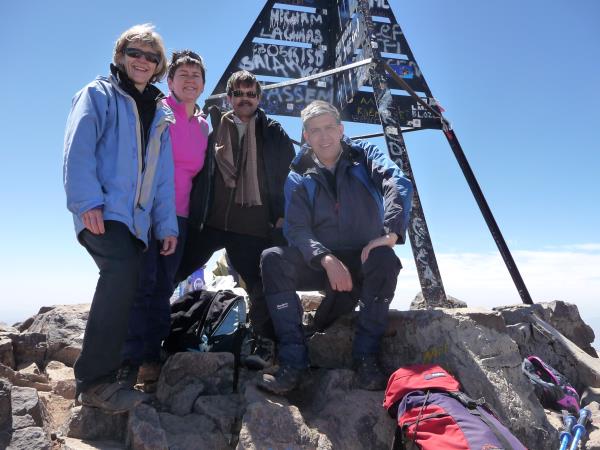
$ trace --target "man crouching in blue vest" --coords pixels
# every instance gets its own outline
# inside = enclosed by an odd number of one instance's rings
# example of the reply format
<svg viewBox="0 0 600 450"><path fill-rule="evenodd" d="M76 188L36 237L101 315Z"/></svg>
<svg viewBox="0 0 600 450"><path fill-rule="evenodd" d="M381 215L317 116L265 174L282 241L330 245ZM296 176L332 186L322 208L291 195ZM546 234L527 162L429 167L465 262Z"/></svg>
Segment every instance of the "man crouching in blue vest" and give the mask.
<svg viewBox="0 0 600 450"><path fill-rule="evenodd" d="M404 243L411 208L412 184L395 164L374 145L345 137L338 110L326 101L314 101L302 111L303 133L306 144L292 163L285 187L285 213L284 232L290 246L269 248L261 256L261 268L266 299L279 345L279 369L274 375L264 374L257 387L276 394L284 394L296 388L309 365L307 344L302 324L303 309L295 291L324 289L359 300L360 307L353 344L353 356L357 385L364 390L383 390L387 381L377 361L381 339L386 329L389 304L393 298L401 265L393 249L394 245Z"/></svg>

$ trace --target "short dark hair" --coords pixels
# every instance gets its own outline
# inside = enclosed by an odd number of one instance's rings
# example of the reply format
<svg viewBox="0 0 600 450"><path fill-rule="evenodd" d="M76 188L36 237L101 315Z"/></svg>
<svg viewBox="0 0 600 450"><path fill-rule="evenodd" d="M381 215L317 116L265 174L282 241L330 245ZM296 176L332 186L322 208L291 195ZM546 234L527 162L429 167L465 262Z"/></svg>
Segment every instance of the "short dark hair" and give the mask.
<svg viewBox="0 0 600 450"><path fill-rule="evenodd" d="M193 65L199 67L203 78L203 82L205 82L205 75L206 69L202 57L196 53L190 50L182 50L178 51L173 51L172 55L171 60L168 67L168 78L172 80L174 77L176 70L183 65Z"/></svg>
<svg viewBox="0 0 600 450"><path fill-rule="evenodd" d="M241 85L256 85L256 92L259 97L261 94L261 88L260 84L256 78L255 75L250 72L245 70L241 70L234 73L230 76L227 82L226 90L227 96L232 96L234 90Z"/></svg>

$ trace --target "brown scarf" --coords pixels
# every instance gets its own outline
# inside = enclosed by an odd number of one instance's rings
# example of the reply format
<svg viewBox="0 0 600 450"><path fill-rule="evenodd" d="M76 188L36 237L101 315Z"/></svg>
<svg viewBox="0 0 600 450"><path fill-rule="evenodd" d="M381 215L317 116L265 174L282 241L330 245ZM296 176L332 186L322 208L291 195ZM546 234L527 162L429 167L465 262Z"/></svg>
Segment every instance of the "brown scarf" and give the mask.
<svg viewBox="0 0 600 450"><path fill-rule="evenodd" d="M222 116L219 128L217 132L215 147L215 156L218 167L223 177L226 187L235 189L235 202L243 206L253 206L262 205L260 194L257 170L256 121L256 115L248 122L244 139L242 140L241 157L237 159L240 167L236 167L231 140L231 130L236 128L233 117L233 112L231 111Z"/></svg>

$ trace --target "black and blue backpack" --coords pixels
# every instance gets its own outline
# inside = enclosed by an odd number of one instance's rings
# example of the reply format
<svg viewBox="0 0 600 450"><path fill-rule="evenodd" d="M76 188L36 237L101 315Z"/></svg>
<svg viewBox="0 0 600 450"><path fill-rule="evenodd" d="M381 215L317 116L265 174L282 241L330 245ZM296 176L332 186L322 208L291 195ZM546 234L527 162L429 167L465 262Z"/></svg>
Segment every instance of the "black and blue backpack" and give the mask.
<svg viewBox="0 0 600 450"><path fill-rule="evenodd" d="M171 328L169 336L163 341L163 348L170 354L184 351L215 352L229 352L234 354L236 364L239 363L242 343L247 332L246 320L247 314L245 298L228 290L215 291L197 290L185 294L171 304Z"/></svg>

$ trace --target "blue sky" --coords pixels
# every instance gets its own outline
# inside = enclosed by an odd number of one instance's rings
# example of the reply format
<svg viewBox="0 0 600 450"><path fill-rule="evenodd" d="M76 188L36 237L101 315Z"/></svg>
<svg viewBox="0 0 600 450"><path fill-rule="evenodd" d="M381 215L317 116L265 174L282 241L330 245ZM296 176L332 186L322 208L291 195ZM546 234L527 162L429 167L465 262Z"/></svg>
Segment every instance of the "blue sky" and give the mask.
<svg viewBox="0 0 600 450"><path fill-rule="evenodd" d="M600 81L600 4L595 0L520 1L510 0L501 2L424 0L412 2L389 0L434 95L446 110L534 301L561 299L578 304L585 318L600 330L600 312L595 305L600 299L600 222L598 172L600 165L599 123ZM0 30L0 46L4 60L0 77L2 87L0 192L3 217L0 226L4 242L0 265L0 321L13 322L36 312L43 305L90 301L98 274L90 257L76 242L62 187L62 153L64 126L73 94L96 76L107 73L114 41L123 30L136 23L153 22L164 38L168 50L190 48L203 55L207 65L207 86L201 102L209 95L265 2L261 0L180 1L168 5L152 1L104 2L63 1L1 2L0 15L5 19ZM438 131L423 131L406 135L409 153L447 293L466 301L471 306L487 307L521 302L444 136ZM399 251L405 267L399 279L396 308L404 309L420 288L408 245ZM281 119L290 136L300 138L299 119ZM377 127L353 124L346 127L350 135L377 132Z"/></svg>

